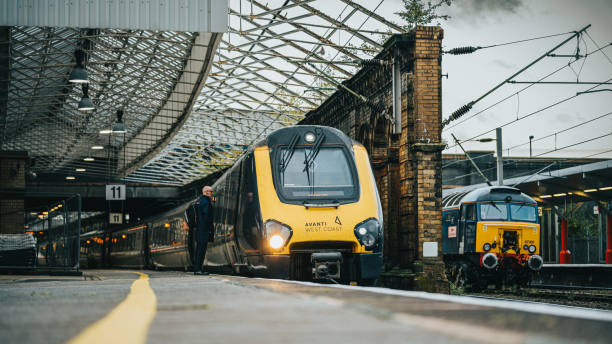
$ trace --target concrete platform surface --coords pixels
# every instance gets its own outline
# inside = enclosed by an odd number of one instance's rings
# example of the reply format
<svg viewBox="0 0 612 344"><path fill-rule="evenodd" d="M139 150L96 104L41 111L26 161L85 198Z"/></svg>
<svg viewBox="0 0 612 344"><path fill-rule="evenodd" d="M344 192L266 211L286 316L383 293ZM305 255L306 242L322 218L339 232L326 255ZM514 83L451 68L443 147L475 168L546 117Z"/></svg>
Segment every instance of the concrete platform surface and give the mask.
<svg viewBox="0 0 612 344"><path fill-rule="evenodd" d="M119 342L138 343L378 343L577 343L610 343L612 336L612 312L568 307L509 301L495 301L475 298L371 288L328 285L216 275L198 276L181 272L132 271L124 270L89 270L81 277L0 275L0 332L3 343L114 343Z"/></svg>

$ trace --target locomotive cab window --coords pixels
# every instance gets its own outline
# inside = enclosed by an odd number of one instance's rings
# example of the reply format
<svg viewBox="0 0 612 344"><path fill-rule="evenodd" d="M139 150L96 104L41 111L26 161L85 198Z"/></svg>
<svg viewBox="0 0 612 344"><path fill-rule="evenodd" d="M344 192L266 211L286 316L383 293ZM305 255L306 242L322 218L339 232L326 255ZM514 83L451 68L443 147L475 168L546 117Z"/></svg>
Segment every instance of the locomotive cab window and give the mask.
<svg viewBox="0 0 612 344"><path fill-rule="evenodd" d="M521 204L510 204L510 211L512 220L517 221L524 221L535 222L537 218L537 207L533 205Z"/></svg>
<svg viewBox="0 0 612 344"><path fill-rule="evenodd" d="M285 147L280 149L276 156L276 169L274 176L280 198L289 201L315 201L319 200L344 202L357 200L359 196L359 191L354 162L343 147L322 147L317 153L308 148L294 147L293 151Z"/></svg>
<svg viewBox="0 0 612 344"><path fill-rule="evenodd" d="M500 203L490 202L488 203L484 203L480 205L480 215L482 220L504 220L508 219L506 203Z"/></svg>

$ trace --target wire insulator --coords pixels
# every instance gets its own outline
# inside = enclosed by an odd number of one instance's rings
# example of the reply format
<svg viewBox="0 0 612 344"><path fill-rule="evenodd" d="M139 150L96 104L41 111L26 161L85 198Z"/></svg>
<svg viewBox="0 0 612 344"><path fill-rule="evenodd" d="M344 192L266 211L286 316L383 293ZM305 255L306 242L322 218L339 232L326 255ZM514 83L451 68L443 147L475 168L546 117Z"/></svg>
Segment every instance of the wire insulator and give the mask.
<svg viewBox="0 0 612 344"><path fill-rule="evenodd" d="M461 117L466 113L473 107L474 103L473 101L461 107L450 115L447 119L442 122L442 127L444 127L452 121L453 121Z"/></svg>
<svg viewBox="0 0 612 344"><path fill-rule="evenodd" d="M360 60L356 60L354 61L364 66L371 65L383 66L391 63L390 61L379 59L364 59Z"/></svg>
<svg viewBox="0 0 612 344"><path fill-rule="evenodd" d="M479 49L481 49L481 47L477 47L469 46L467 47L462 47L454 48L448 51L446 51L446 53L454 55L469 54L474 52Z"/></svg>

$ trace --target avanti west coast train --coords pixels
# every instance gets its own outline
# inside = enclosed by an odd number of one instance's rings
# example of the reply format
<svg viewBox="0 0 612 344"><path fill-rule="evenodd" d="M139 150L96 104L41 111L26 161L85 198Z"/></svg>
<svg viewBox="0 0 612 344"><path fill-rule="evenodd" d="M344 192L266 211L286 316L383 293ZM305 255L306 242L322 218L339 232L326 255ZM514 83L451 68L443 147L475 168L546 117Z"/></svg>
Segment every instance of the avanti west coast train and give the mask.
<svg viewBox="0 0 612 344"><path fill-rule="evenodd" d="M451 282L460 284L472 289L481 289L490 284L500 285L509 283L523 285L529 281L531 272L540 270L543 264L542 258L538 255L540 251L540 229L537 204L533 199L514 187L493 186L476 189L470 192L449 194L443 198L443 248L444 258Z"/></svg>
<svg viewBox="0 0 612 344"><path fill-rule="evenodd" d="M319 126L295 126L276 130L242 156L214 185L214 242L209 244L204 264L207 269L229 269L236 273L247 273L271 277L303 280L330 279L347 282L351 281L370 282L379 276L382 267L383 221L379 197L366 149L337 129ZM189 269L193 260L196 221L194 203L190 202L144 222L117 230L104 240L89 241L107 247L109 265L127 267L164 267ZM82 250L82 254L87 255L89 250Z"/></svg>

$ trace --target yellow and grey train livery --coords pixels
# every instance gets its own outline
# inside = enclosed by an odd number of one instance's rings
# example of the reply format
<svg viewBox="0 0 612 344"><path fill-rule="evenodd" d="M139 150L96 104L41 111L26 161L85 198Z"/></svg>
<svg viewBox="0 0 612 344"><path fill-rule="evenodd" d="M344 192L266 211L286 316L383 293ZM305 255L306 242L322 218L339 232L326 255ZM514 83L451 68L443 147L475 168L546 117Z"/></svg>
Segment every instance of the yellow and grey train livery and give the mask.
<svg viewBox="0 0 612 344"><path fill-rule="evenodd" d="M214 212L215 240L209 246L205 261L206 267L231 266L237 273L248 272L269 277L305 280L327 279L368 282L378 277L382 268L383 221L378 192L365 148L337 129L320 126L295 126L276 130L250 150L213 185L215 195Z"/></svg>
<svg viewBox="0 0 612 344"><path fill-rule="evenodd" d="M451 282L463 284L474 289L479 289L491 284L500 285L510 283L526 284L529 280L531 271L539 271L544 263L540 255L540 229L537 204L532 198L513 187L493 186L476 189L470 192L449 194L443 198L443 254Z"/></svg>

